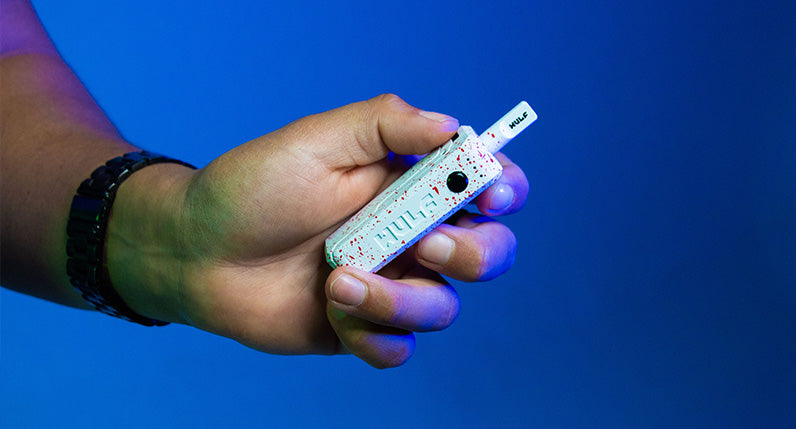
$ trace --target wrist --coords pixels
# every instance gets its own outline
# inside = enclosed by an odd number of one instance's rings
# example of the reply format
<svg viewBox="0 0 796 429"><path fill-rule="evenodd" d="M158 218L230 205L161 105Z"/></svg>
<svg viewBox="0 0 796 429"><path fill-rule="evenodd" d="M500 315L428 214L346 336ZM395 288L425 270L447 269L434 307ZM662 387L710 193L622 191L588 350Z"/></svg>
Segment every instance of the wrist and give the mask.
<svg viewBox="0 0 796 429"><path fill-rule="evenodd" d="M178 164L164 163L149 166L134 173L120 185L110 214L106 236L106 258L111 284L129 307L137 313L150 318L169 322L186 323L181 311L184 267L187 260L184 250L183 226L181 220L184 210L186 190L196 170Z"/></svg>

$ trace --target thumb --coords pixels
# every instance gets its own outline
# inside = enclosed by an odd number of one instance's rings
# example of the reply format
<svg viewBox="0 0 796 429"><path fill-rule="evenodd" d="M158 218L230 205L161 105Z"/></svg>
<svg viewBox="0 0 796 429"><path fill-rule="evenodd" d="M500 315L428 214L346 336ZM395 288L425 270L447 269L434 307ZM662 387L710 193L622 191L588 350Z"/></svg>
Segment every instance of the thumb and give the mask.
<svg viewBox="0 0 796 429"><path fill-rule="evenodd" d="M411 106L394 94L384 94L368 100L351 104L319 114L306 117L301 120L312 122L300 124L320 135L313 136L325 144L311 146L316 156L332 169L348 168L370 164L385 158L390 151L400 155L421 154L429 152L449 139L459 127L458 121L452 117L434 112L428 112Z"/></svg>

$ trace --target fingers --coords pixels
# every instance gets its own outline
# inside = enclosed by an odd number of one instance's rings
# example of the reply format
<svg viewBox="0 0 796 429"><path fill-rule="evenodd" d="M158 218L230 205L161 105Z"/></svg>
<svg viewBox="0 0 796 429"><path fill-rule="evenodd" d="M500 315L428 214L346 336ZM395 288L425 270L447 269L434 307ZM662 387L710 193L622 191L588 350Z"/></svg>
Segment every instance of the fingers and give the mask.
<svg viewBox="0 0 796 429"><path fill-rule="evenodd" d="M413 354L415 347L415 338L412 332L396 328L377 325L366 320L351 316L336 308L330 301L327 305L327 317L343 347L372 366L381 369L399 366L406 362Z"/></svg>
<svg viewBox="0 0 796 429"><path fill-rule="evenodd" d="M439 275L416 265L414 270L410 271L399 282L348 267L339 267L327 279L326 285L327 305L327 316L343 347L374 367L383 368L399 366L408 360L414 351L415 341L412 331L432 331L446 328L455 320L459 310L458 296L453 288L446 284Z"/></svg>
<svg viewBox="0 0 796 429"><path fill-rule="evenodd" d="M312 144L312 150L332 168L347 168L366 165L385 158L391 150L399 155L420 154L429 152L449 139L459 127L458 121L446 115L421 110L409 105L397 96L392 94L384 94L369 100L351 104L323 113L305 118L299 122L303 129L313 130L323 138L323 144Z"/></svg>
<svg viewBox="0 0 796 429"><path fill-rule="evenodd" d="M458 315L459 301L456 291L438 275L422 267L418 267L398 281L347 267L340 267L327 278L326 294L335 307L349 314L380 325L394 327L419 332L440 330L450 326Z"/></svg>
<svg viewBox="0 0 796 429"><path fill-rule="evenodd" d="M511 161L508 157L501 153L497 153L496 156L503 166L503 173L501 177L498 181L483 192L474 200L480 212L490 216L504 215L516 212L522 208L526 201L529 189L529 183L522 169Z"/></svg>
<svg viewBox="0 0 796 429"><path fill-rule="evenodd" d="M517 245L515 236L508 227L487 217L467 213L460 217L454 225L442 224L418 242L413 248L415 257L419 263L432 270L456 279L469 282L490 280L507 271L514 263Z"/></svg>

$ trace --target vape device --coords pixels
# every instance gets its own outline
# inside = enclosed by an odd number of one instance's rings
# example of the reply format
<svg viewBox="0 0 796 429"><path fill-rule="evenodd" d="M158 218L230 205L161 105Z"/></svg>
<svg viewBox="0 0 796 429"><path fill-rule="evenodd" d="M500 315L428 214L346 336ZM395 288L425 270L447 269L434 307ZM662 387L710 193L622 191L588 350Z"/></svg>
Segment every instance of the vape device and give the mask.
<svg viewBox="0 0 796 429"><path fill-rule="evenodd" d="M538 118L527 102L522 101L479 136L468 126L461 126L451 140L428 154L326 239L325 247L326 259L333 268L343 265L355 267L370 272L377 271L469 202L498 179L503 169L500 163L493 155L528 126Z"/></svg>

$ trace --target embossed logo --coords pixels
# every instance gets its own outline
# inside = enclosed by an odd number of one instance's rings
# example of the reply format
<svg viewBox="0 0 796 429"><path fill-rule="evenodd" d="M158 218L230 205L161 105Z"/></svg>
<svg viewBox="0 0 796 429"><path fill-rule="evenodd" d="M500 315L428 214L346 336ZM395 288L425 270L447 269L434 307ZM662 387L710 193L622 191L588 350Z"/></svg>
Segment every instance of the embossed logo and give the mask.
<svg viewBox="0 0 796 429"><path fill-rule="evenodd" d="M382 231L374 236L374 240L379 247L383 250L396 250L395 245L399 243L412 231L420 224L422 220L430 218L433 212L434 208L438 206L434 194L430 193L423 196L418 205L407 210L397 218L386 226Z"/></svg>

